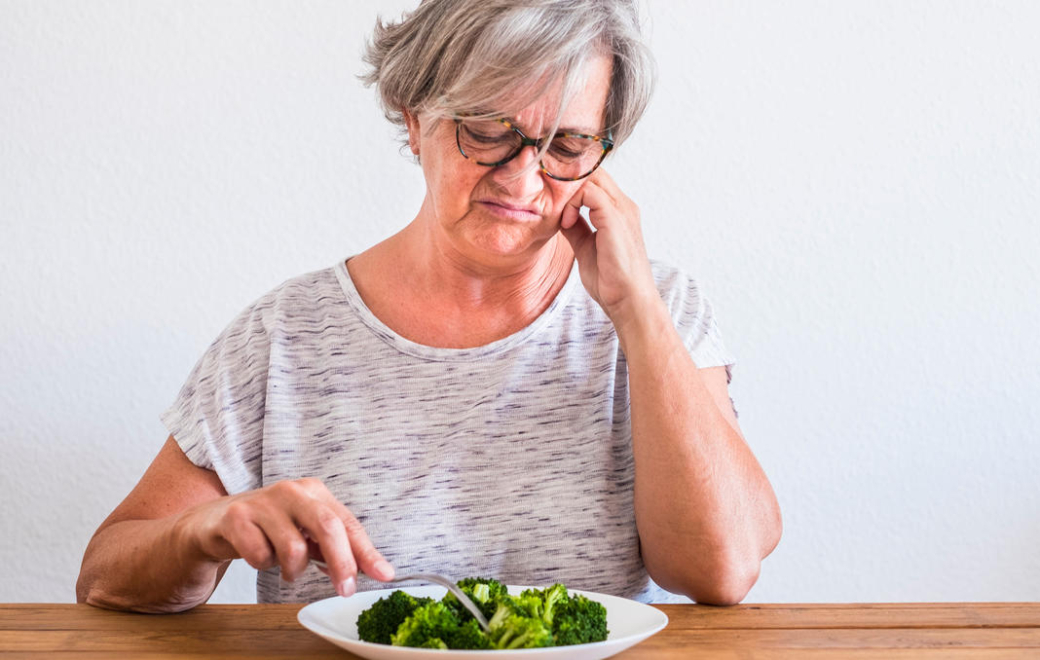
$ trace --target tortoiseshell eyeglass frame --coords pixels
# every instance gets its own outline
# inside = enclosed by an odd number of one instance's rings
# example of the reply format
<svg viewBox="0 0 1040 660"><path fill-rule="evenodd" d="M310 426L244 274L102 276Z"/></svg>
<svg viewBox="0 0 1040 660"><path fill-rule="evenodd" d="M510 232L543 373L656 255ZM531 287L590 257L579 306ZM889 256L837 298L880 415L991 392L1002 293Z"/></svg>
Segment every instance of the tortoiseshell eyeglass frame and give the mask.
<svg viewBox="0 0 1040 660"><path fill-rule="evenodd" d="M510 161L520 154L524 147L532 146L539 151L545 139L554 139L558 137L568 137L589 139L599 143L602 148L599 158L593 167L587 172L576 177L569 178L557 176L547 170L543 162L539 161L540 171L554 180L563 181L576 181L585 178L593 173L600 165L606 156L615 147L611 138L602 136L563 132L559 132L550 137L536 138L528 137L507 119L500 118L496 120L520 136L521 142L518 148L509 156L498 161L490 163L474 160L479 165L490 167L497 167ZM456 118L456 143L460 153L464 158L471 159L462 147L460 133L464 118Z"/></svg>

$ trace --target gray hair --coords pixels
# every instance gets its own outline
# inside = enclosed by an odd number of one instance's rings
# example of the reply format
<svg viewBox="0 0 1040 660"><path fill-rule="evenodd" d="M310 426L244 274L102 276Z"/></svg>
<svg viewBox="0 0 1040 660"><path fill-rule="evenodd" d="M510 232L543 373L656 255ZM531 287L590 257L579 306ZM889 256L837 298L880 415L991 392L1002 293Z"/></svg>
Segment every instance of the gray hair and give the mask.
<svg viewBox="0 0 1040 660"><path fill-rule="evenodd" d="M562 82L560 103L552 130L558 129L560 116L568 101L583 89L585 65L592 58L602 55L612 56L613 69L605 114L605 126L617 146L633 132L649 101L653 88L654 62L642 39L635 0L423 0L419 7L394 24L378 19L372 41L368 44L364 59L372 68L362 79L368 85L376 84L387 119L404 128L403 110L413 114L428 113L444 119L464 116L497 117L517 112Z"/></svg>

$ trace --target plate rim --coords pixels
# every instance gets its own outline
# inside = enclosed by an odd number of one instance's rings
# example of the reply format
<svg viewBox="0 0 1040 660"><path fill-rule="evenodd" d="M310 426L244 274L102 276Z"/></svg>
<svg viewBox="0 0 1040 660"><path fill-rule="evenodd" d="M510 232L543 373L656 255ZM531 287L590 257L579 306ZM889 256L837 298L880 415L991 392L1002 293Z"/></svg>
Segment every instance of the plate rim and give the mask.
<svg viewBox="0 0 1040 660"><path fill-rule="evenodd" d="M646 630L616 638L582 644L523 649L505 649L489 650L499 657L508 657L508 654L527 654L568 648L593 650L610 645L615 645L632 640L625 648L629 648L663 630L671 622L666 613L650 604L619 596L597 592L568 588L568 594L578 594L597 600L597 597L620 600L632 605L644 607L659 617L659 621ZM380 649L392 648L401 652L415 651L421 653L429 653L432 649L426 649L379 644L352 638L340 631L335 631L316 619L314 610L329 606L331 603L348 600L337 595L305 604L297 613L297 620L299 624L313 633L323 637L330 636L353 645L358 645L363 648ZM381 589L367 590L354 595L365 594L375 595L380 593L380 598L399 590L408 592L412 590L447 590L436 585L418 585ZM527 589L542 589L546 587L522 585L506 585L510 594ZM450 649L454 653L488 653L489 649ZM325 633L318 632L314 627L321 628ZM310 621L305 621L303 617L308 617Z"/></svg>

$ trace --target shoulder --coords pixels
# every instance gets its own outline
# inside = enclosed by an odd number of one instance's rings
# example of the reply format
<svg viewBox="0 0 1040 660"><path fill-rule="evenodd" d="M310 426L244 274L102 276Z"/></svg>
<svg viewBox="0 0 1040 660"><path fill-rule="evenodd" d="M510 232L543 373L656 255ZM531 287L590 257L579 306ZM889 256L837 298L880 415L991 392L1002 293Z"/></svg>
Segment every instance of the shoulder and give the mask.
<svg viewBox="0 0 1040 660"><path fill-rule="evenodd" d="M284 281L254 300L239 312L235 322L247 322L260 323L270 328L274 322L306 318L321 313L321 309L329 304L342 301L343 295L334 268L325 268L295 276Z"/></svg>
<svg viewBox="0 0 1040 660"><path fill-rule="evenodd" d="M677 329L692 357L699 367L731 365L736 362L724 343L718 322L716 307L707 294L702 283L681 269L658 261L651 261L652 268L656 284Z"/></svg>
<svg viewBox="0 0 1040 660"><path fill-rule="evenodd" d="M695 313L707 303L703 287L699 281L687 272L671 264L656 260L651 260L652 271L659 293L673 315Z"/></svg>
<svg viewBox="0 0 1040 660"><path fill-rule="evenodd" d="M272 306L293 307L311 307L335 300L342 300L343 294L334 267L312 271L287 279L259 299L258 303L265 303Z"/></svg>
<svg viewBox="0 0 1040 660"><path fill-rule="evenodd" d="M343 301L343 296L333 268L327 268L298 275L285 280L245 306L231 319L212 343L210 350L226 354L252 355L267 351L270 344L305 334L311 329L320 328L329 316L330 306Z"/></svg>

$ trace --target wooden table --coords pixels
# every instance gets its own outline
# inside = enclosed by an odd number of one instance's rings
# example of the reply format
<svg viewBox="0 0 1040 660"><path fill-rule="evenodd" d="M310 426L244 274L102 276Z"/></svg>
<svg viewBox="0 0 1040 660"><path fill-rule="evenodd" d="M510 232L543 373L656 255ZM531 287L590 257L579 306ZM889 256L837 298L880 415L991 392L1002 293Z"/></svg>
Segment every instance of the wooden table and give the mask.
<svg viewBox="0 0 1040 660"><path fill-rule="evenodd" d="M897 660L905 658L963 659L1040 658L1040 603L952 603L944 604L743 605L725 609L693 605L658 605L671 619L665 630L615 657L621 660L652 659L806 659ZM117 613L74 604L0 604L0 654L3 658L62 659L81 660L119 658L150 660L173 658L356 658L308 631L295 620L301 605L204 605L184 614L152 615Z"/></svg>

